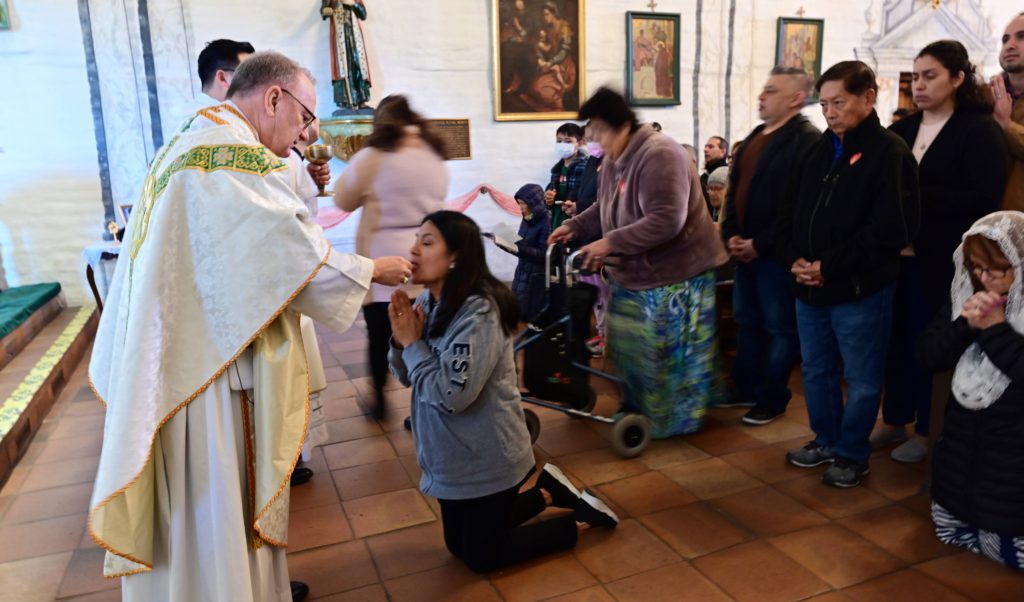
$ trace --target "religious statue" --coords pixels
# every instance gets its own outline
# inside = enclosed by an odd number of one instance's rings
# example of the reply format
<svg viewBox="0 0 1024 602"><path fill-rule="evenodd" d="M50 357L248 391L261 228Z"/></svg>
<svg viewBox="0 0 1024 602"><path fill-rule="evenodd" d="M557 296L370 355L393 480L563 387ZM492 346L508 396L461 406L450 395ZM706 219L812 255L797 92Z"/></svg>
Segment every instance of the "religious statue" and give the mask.
<svg viewBox="0 0 1024 602"><path fill-rule="evenodd" d="M361 28L356 19L363 20L367 19L367 12L363 0L321 0L321 16L330 22L332 81L335 102L339 109L334 115L358 113L373 110L366 105L370 98L371 83L366 49Z"/></svg>

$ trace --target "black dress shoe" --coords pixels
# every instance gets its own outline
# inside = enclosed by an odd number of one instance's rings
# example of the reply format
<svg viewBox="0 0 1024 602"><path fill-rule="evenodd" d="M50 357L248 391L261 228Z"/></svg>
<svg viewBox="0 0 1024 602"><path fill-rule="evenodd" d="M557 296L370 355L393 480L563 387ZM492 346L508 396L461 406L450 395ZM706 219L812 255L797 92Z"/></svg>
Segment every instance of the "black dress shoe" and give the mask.
<svg viewBox="0 0 1024 602"><path fill-rule="evenodd" d="M290 484L292 487L303 484L309 481L312 477L314 473L312 469L301 467L296 467L292 473L290 479Z"/></svg>
<svg viewBox="0 0 1024 602"><path fill-rule="evenodd" d="M403 426L405 430L410 431L412 430L412 427L411 416L407 416L404 420L403 422Z"/></svg>
<svg viewBox="0 0 1024 602"><path fill-rule="evenodd" d="M309 586L305 583L297 581L291 581L290 583L293 602L301 602L307 598L309 593Z"/></svg>

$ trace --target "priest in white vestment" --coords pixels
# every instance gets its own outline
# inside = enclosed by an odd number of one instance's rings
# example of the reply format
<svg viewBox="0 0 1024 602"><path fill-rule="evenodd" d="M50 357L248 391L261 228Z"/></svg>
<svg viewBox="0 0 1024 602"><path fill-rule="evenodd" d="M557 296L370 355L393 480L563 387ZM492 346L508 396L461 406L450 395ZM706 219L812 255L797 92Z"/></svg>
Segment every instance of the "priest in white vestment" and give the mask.
<svg viewBox="0 0 1024 602"><path fill-rule="evenodd" d="M299 458L308 419L309 373L298 316L303 313L337 330L345 330L355 318L371 282L394 285L408 279L411 264L397 256L375 260L333 252L291 184L283 160L316 115L316 95L311 75L292 61L277 53L257 53L237 69L227 102L202 111L157 154L135 208L97 333L89 369L90 382L106 409L103 447L87 525L92 539L107 551L103 574L122 578L123 599L146 601L291 601L285 550L288 539L289 476Z"/></svg>

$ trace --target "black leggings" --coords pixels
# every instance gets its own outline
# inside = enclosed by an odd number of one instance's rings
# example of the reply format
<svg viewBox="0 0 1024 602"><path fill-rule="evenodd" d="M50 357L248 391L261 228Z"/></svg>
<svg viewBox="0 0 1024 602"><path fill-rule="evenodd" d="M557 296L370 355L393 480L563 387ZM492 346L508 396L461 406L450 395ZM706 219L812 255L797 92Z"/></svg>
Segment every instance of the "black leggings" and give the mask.
<svg viewBox="0 0 1024 602"><path fill-rule="evenodd" d="M552 553L573 548L577 541L577 527L572 515L555 518L527 525L521 524L539 514L546 508L541 490L536 488L520 493L518 485L498 493L478 498L458 500L439 499L446 546L453 555L462 559L472 571L480 573L491 571Z"/></svg>
<svg viewBox="0 0 1024 602"><path fill-rule="evenodd" d="M363 306L364 317L367 325L368 341L368 358L374 390L377 396L376 403L383 404L383 389L388 373L388 356L390 341L392 333L388 312L389 302L374 302Z"/></svg>

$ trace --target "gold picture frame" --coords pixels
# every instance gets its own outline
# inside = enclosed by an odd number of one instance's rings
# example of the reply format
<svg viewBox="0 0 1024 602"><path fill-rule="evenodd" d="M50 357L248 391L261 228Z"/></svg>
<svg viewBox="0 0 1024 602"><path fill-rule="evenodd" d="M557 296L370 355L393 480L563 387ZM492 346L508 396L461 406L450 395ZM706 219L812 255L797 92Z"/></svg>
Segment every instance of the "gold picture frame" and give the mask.
<svg viewBox="0 0 1024 602"><path fill-rule="evenodd" d="M517 9L516 0L492 0L492 77L495 108L494 121L572 120L577 117L579 108L585 99L585 39L585 0L522 0L523 10Z"/></svg>

